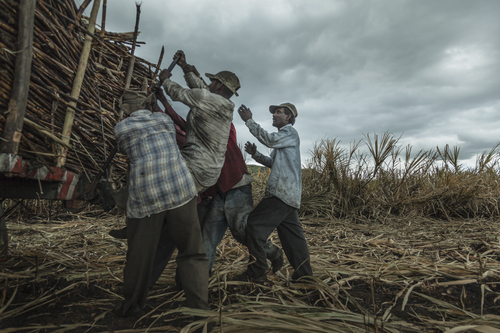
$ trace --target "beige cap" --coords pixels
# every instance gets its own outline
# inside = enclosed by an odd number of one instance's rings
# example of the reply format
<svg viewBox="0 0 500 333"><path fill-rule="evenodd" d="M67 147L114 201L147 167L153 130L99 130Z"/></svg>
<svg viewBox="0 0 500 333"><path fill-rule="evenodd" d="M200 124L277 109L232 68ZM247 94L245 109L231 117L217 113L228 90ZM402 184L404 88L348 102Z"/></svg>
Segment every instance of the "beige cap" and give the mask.
<svg viewBox="0 0 500 333"><path fill-rule="evenodd" d="M229 71L222 71L214 75L207 73L205 74L209 79L214 80L218 80L221 82L230 90L237 96L239 96L237 92L237 91L240 87L240 83L238 77L233 73Z"/></svg>
<svg viewBox="0 0 500 333"><path fill-rule="evenodd" d="M278 106L274 105L270 105L269 109L271 113L274 113L275 110L279 108L287 108L292 113L295 118L299 115L298 114L296 107L291 103L283 103Z"/></svg>
<svg viewBox="0 0 500 333"><path fill-rule="evenodd" d="M156 102L156 98L153 93L148 96L146 92L142 91L125 90L119 101L119 105L123 112L128 115L138 110L146 108L146 104L152 105Z"/></svg>

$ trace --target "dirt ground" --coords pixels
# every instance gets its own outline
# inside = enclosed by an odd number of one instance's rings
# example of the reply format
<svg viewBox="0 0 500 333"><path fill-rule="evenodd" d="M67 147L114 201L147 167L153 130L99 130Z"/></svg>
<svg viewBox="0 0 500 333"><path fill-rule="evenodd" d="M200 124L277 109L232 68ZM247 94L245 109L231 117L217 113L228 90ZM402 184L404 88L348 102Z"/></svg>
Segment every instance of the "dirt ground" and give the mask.
<svg viewBox="0 0 500 333"><path fill-rule="evenodd" d="M458 332L500 332L500 222L487 220L441 221L427 220L390 220L383 223L360 220L329 221L305 218L303 222L310 249L314 280L303 283L292 283L288 280L293 271L288 262L278 274L269 273L267 282L263 285L230 281L231 277L243 271L247 258L245 248L237 244L228 233L220 246L210 285L210 303L213 309L208 320L217 323L214 332L441 332L453 328ZM150 294L144 317L132 319L118 318L110 311L121 298L122 271L126 252L126 243L108 236L108 230L123 226L123 217L106 216L76 216L51 220L35 218L7 222L10 239L10 252L8 261L0 263L0 332L166 332L193 331L194 313L184 307L184 295L174 283L175 261L171 262ZM278 236L273 234L273 241L279 245Z"/></svg>

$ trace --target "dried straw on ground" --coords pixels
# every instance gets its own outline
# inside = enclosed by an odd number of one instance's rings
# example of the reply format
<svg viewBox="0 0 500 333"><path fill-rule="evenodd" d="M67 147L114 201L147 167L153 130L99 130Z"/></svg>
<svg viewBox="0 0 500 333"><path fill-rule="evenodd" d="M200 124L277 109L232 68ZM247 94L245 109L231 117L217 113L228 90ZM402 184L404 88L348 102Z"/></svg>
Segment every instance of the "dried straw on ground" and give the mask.
<svg viewBox="0 0 500 333"><path fill-rule="evenodd" d="M206 315L219 325L216 331L231 332L500 332L500 238L498 214L496 147L476 170L467 170L432 167L434 158L409 159L405 169L393 168L374 153L376 168L350 168L342 152L333 157L334 148L312 156L326 160L303 173L303 223L310 248L314 279L300 283L290 282L291 269L287 264L278 274L270 274L268 283L261 285L231 281L231 277L244 270L248 255L245 249L228 236L221 242L210 283L210 301L215 311L206 314L183 308L184 294L175 287L174 278L175 263L171 262L150 295L146 315L138 320L126 320L115 317L110 311L121 296L122 269L125 260L126 244L107 235L109 229L122 227L125 219L119 215L102 215L100 210L82 211L76 215L47 214L42 200L20 206L10 213L11 257L2 267L0 276L5 287L0 304L0 328L7 331L136 332L189 332L206 322L192 322L194 315ZM263 197L268 170L257 172L253 186L255 204ZM39 215L45 218L27 217L30 209ZM452 218L464 212L472 219ZM389 151L380 147L374 151ZM393 142L386 136L384 142ZM280 243L274 234L273 241Z"/></svg>
<svg viewBox="0 0 500 333"><path fill-rule="evenodd" d="M383 224L366 221L305 219L304 224L310 250L315 280L303 283L291 283L289 279L292 271L288 264L277 274L270 273L268 282L264 285L229 281L231 277L244 270L247 258L246 250L228 235L221 243L210 284L210 302L214 310L208 319L221 325L215 331L228 332L500 332L500 281L500 223L486 220L461 220L452 222L423 219L390 220ZM110 312L114 304L122 298L120 288L127 243L107 236L109 229L123 226L123 217L105 215L95 218L95 212L80 214L70 221L63 221L67 216L60 215L50 221L46 218L13 221L9 223L11 258L2 264L0 276L4 292L0 304L0 328L6 332L70 332L145 332L166 332L191 331L205 322L190 323L192 316L202 314L182 307L184 295L174 287L175 262L171 262L150 295L146 315L137 321L117 318Z"/></svg>

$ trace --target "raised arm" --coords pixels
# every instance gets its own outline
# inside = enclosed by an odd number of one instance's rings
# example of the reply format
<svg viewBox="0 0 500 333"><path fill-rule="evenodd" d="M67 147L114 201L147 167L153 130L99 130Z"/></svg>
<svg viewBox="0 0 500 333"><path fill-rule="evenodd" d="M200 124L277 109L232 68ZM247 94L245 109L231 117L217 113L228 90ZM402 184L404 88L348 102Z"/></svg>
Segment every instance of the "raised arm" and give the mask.
<svg viewBox="0 0 500 333"><path fill-rule="evenodd" d="M260 163L267 167L272 168L273 160L270 156L266 156L257 151L256 146L254 143L247 142L245 145L245 150L248 154L252 156L253 159L259 163Z"/></svg>
<svg viewBox="0 0 500 333"><path fill-rule="evenodd" d="M188 89L184 88L175 82L170 80L171 79L166 78L163 82L162 86L167 94L175 101L179 101L183 103L191 108L197 108L201 107L205 105L204 103L210 103L210 100L213 99L210 92L206 89Z"/></svg>
<svg viewBox="0 0 500 333"><path fill-rule="evenodd" d="M270 133L265 130L258 124L252 119L252 113L250 109L243 105L241 105L238 112L250 131L261 143L270 148L283 148L297 146L298 134L292 130L288 127L284 127L279 131Z"/></svg>
<svg viewBox="0 0 500 333"><path fill-rule="evenodd" d="M200 75L194 72L185 72L184 78L189 88L194 89L207 89L208 91L208 87L204 80L202 79Z"/></svg>
<svg viewBox="0 0 500 333"><path fill-rule="evenodd" d="M178 50L174 56L174 58L179 57L177 64L181 67L185 75L184 77L189 88L193 89L196 88L203 89L207 89L207 85L194 65L187 64L185 54L182 50ZM189 75L189 73L193 73Z"/></svg>
<svg viewBox="0 0 500 333"><path fill-rule="evenodd" d="M173 120L174 124L178 126L181 130L185 132L186 130L186 122L181 116L177 114L168 101L164 94L162 89L160 88L158 89L157 89L155 94L156 94L157 99L161 102L164 108L164 112Z"/></svg>

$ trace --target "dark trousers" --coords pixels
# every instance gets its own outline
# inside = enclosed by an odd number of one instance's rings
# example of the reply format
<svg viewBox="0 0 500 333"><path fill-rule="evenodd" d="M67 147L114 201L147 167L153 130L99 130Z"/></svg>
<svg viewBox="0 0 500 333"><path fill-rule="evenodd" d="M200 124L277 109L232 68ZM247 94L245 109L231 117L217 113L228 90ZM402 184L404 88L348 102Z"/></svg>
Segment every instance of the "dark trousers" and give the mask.
<svg viewBox="0 0 500 333"><path fill-rule="evenodd" d="M136 302L140 308L144 308L149 290L154 260L157 250L162 230L168 233L179 251L177 258L177 263L180 277L184 287L188 307L208 310L208 262L205 251L196 209L196 197L181 207L138 219L127 219L127 238L128 243L127 260L124 270L124 283L123 290L125 298L123 309L124 313Z"/></svg>
<svg viewBox="0 0 500 333"><path fill-rule="evenodd" d="M176 244L171 240L170 235L168 229L164 226L161 231L160 239L158 245L154 260L153 269L151 278L150 287L153 287L162 274L164 270L171 258L176 248ZM200 231L203 227L202 222L206 214L210 201L208 198L204 198L197 206L197 211L200 227ZM182 282L180 280L179 271L177 268L175 278L177 285L181 286Z"/></svg>
<svg viewBox="0 0 500 333"><path fill-rule="evenodd" d="M297 209L286 204L277 197L269 197L261 200L249 216L247 223L247 244L249 252L251 256L250 260L255 260L255 263L249 265L247 269L247 274L252 277L256 278L265 274L267 269L266 253L264 247L268 238L276 228L284 251L290 263L295 270L291 278L297 279L303 276L312 276L312 272L308 247L300 221L298 217Z"/></svg>

